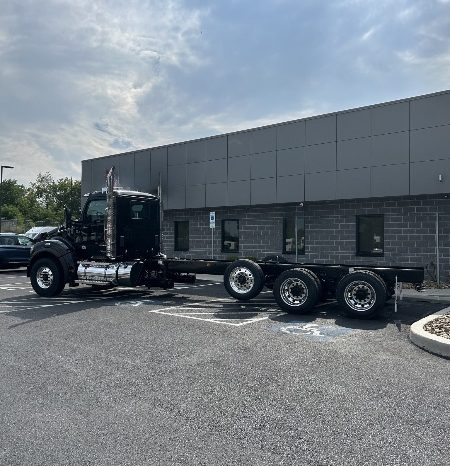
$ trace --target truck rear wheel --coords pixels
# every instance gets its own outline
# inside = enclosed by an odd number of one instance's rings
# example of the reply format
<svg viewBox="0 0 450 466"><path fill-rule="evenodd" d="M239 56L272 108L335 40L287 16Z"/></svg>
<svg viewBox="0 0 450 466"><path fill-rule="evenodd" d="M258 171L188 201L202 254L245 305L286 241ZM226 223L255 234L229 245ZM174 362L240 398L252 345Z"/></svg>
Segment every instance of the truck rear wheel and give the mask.
<svg viewBox="0 0 450 466"><path fill-rule="evenodd" d="M369 318L373 316L384 306L387 296L387 288L382 278L373 272L362 270L344 276L339 282L336 289L336 297L338 302L348 315L352 317L365 318Z"/></svg>
<svg viewBox="0 0 450 466"><path fill-rule="evenodd" d="M311 310L317 303L320 297L320 281L314 273L309 270L302 268L297 268L284 271L279 275L274 284L273 292L276 301L281 308L289 313L305 313Z"/></svg>
<svg viewBox="0 0 450 466"><path fill-rule="evenodd" d="M224 285L228 293L233 297L239 300L248 300L253 298L259 294L264 286L264 275L260 266L256 263L247 259L241 259L230 264L225 271L224 276Z"/></svg>
<svg viewBox="0 0 450 466"><path fill-rule="evenodd" d="M31 268L30 277L31 284L35 292L39 295L45 297L51 297L59 295L63 289L65 285L62 271L54 260L50 258L43 258L36 261Z"/></svg>

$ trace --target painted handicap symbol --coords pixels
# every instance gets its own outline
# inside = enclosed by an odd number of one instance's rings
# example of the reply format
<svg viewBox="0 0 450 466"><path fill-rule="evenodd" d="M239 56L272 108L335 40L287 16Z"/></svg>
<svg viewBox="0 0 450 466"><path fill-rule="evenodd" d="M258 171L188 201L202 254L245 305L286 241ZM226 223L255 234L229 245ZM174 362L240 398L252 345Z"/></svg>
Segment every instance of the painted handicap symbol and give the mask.
<svg viewBox="0 0 450 466"><path fill-rule="evenodd" d="M125 302L117 302L116 301L115 306L124 306L124 305L136 307L141 305L145 303L142 301L127 301Z"/></svg>
<svg viewBox="0 0 450 466"><path fill-rule="evenodd" d="M319 325L310 323L302 325L293 325L282 327L281 330L282 332L292 334L301 334L314 336L321 337L325 337L320 331Z"/></svg>

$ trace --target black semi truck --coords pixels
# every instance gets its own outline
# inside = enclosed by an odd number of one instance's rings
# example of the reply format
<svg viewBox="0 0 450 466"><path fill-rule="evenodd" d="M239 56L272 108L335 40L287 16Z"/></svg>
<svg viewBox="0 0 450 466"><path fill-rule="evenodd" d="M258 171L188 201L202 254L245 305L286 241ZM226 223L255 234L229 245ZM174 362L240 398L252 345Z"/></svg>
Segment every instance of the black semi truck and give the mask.
<svg viewBox="0 0 450 466"><path fill-rule="evenodd" d="M193 283L197 274L223 275L225 288L230 295L239 300L248 300L257 296L265 286L272 290L276 301L281 308L290 313L304 313L312 310L319 301L335 298L348 315L359 317L370 317L376 314L394 293L397 282L408 282L420 287L424 277L424 269L419 267L374 266L297 263L288 262L280 256L270 256L260 261L245 259L233 261L205 259L190 260L167 257L160 252L160 197L151 194L120 189L114 186L114 167L107 174L106 192L95 192L88 195L79 220L73 220L69 211L65 210L64 224L45 236L33 246L27 272L33 288L38 295L48 297L59 295L67 284L72 287L84 284L96 287L112 286L173 288L175 282Z"/></svg>

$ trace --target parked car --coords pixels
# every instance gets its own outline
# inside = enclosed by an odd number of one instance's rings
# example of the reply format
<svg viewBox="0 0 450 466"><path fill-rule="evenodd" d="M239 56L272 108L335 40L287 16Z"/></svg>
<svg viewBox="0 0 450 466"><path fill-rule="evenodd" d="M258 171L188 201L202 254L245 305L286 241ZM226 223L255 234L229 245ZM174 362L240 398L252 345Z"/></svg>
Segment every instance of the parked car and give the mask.
<svg viewBox="0 0 450 466"><path fill-rule="evenodd" d="M51 226L43 226L39 227L33 227L23 234L26 236L32 239L33 239L39 234L43 233L47 233L59 227Z"/></svg>
<svg viewBox="0 0 450 466"><path fill-rule="evenodd" d="M10 268L24 266L28 264L30 256L30 252L33 241L25 235L12 233L0 233L0 268Z"/></svg>

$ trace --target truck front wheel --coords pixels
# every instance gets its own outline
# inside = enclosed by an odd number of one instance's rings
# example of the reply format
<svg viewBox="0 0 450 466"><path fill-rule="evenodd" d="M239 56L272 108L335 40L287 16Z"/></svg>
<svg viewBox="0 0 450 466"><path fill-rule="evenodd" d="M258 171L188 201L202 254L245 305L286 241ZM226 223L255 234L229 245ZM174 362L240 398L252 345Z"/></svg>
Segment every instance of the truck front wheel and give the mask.
<svg viewBox="0 0 450 466"><path fill-rule="evenodd" d="M51 297L59 295L63 289L65 285L62 271L54 260L50 258L43 258L36 261L31 268L30 277L32 287L37 294L44 297Z"/></svg>

